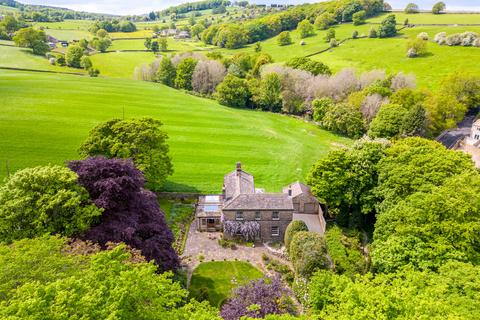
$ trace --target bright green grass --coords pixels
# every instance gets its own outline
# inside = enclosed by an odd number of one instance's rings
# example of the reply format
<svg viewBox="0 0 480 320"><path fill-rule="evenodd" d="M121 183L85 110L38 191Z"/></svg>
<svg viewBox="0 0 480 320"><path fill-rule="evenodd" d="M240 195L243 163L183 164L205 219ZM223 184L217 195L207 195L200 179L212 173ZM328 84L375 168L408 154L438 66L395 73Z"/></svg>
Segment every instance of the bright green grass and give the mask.
<svg viewBox="0 0 480 320"><path fill-rule="evenodd" d="M278 45L277 40L278 36L266 40L261 42L262 52L270 54L275 62L283 62L295 57L303 56L315 53L325 49L329 47L329 43L325 42L326 30L316 30L316 35L303 39L301 39L297 31L291 31L292 43L291 45L283 46ZM357 30L360 34L369 32L371 26L368 25L354 26L350 24L335 27L337 40L341 40L352 36L354 30ZM232 55L241 52L253 52L253 44L240 49L233 50L223 49L219 49L219 51L229 55ZM300 45L301 40L305 41L305 45Z"/></svg>
<svg viewBox="0 0 480 320"><path fill-rule="evenodd" d="M326 63L335 71L348 67L354 67L361 71L365 71L373 69L380 69L395 72L414 73L417 78L418 87L436 88L444 77L456 71L480 72L480 65L472 61L480 61L480 48L468 47L457 47L441 46L431 41L428 46L429 55L412 59L406 57L407 38L398 37L386 39L361 39L349 41L339 47L311 58ZM424 27L420 28L414 28L403 31L403 37L414 37L420 32L424 31L429 33L431 38L438 32L445 30L449 33L462 32L466 30L480 31L478 27L445 28L439 27Z"/></svg>
<svg viewBox="0 0 480 320"><path fill-rule="evenodd" d="M115 117L121 117L124 109L126 118L148 116L161 120L165 124L164 128L169 135L169 143L175 171L166 186L168 191L195 190L207 193L220 191L224 174L231 171L237 161L243 162L244 168L255 176L258 187L263 187L272 192L297 179L303 180L315 161L325 155L337 143L350 143L350 139L342 138L303 121L277 114L224 107L211 100L195 97L158 84L120 79L93 78L76 76L0 70L0 105L2 109L0 116L0 180L6 176L5 162L8 158L11 171L32 166L48 164L61 164L65 161L78 158L77 149L93 127L99 123Z"/></svg>
<svg viewBox="0 0 480 320"><path fill-rule="evenodd" d="M0 5L0 13L13 13L18 11L18 9L13 7L6 6Z"/></svg>
<svg viewBox="0 0 480 320"><path fill-rule="evenodd" d="M110 52L108 53L97 54L90 56L94 67L99 69L102 75L111 77L120 78L133 79L134 68L144 63L151 63L156 59L155 54L151 52Z"/></svg>
<svg viewBox="0 0 480 320"><path fill-rule="evenodd" d="M247 262L233 261L227 261L219 262L209 262L201 263L194 271L191 280L189 290L193 297L198 297L200 293L200 288L208 288L208 299L213 306L220 307L223 301L231 295L231 291L237 286L246 284L251 280L260 278L263 276L262 272ZM237 284L232 283L232 279L236 279Z"/></svg>
<svg viewBox="0 0 480 320"><path fill-rule="evenodd" d="M403 24L406 18L412 24L474 24L480 24L480 14L446 14L434 15L430 13L408 14L403 13L395 12L396 19L398 24ZM386 13L375 17L368 20L370 22L380 22L391 13Z"/></svg>
<svg viewBox="0 0 480 320"><path fill-rule="evenodd" d="M30 49L15 47L0 46L0 67L8 67L21 68L41 70L45 70L63 72L83 73L84 71L81 69L77 69L50 65L48 61L45 57L36 55L33 54Z"/></svg>
<svg viewBox="0 0 480 320"><path fill-rule="evenodd" d="M178 40L171 38L167 38L168 48L167 46L168 51L183 51L181 52L189 51L193 51L206 50L209 48L214 48L211 46L206 46L203 42L199 41L189 40ZM112 42L112 46L107 50L145 50L144 39L127 39L125 40L116 40Z"/></svg>
<svg viewBox="0 0 480 320"><path fill-rule="evenodd" d="M88 30L88 29L93 23L93 21L89 20L63 20L65 21L57 22L35 22L33 25L38 28L42 27L46 30L51 29L55 29L76 30Z"/></svg>

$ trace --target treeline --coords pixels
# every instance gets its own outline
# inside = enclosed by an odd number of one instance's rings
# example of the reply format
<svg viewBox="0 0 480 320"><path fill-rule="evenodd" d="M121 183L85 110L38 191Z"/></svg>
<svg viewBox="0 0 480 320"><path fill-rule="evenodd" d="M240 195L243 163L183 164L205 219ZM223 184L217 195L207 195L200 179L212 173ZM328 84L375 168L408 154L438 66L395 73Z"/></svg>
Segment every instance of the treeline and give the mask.
<svg viewBox="0 0 480 320"><path fill-rule="evenodd" d="M112 20L106 20L100 21L98 20L89 27L89 31L92 33L96 34L99 30L104 30L108 32L133 32L137 30L136 25L130 21L126 20L122 20L114 19Z"/></svg>
<svg viewBox="0 0 480 320"><path fill-rule="evenodd" d="M182 14L187 13L193 11L198 11L216 8L222 6L228 6L232 3L227 0L203 0L205 1L193 2L186 3L176 6L170 7L164 10L160 11L159 16L166 16L172 14Z"/></svg>
<svg viewBox="0 0 480 320"><path fill-rule="evenodd" d="M356 12L365 11L366 16L372 16L383 11L383 0L348 0L314 4L308 4L292 7L282 12L255 19L241 25L231 23L219 25L214 25L205 30L202 36L202 40L206 43L228 48L238 48L246 44L263 40L278 35L280 32L295 29L300 22L306 19L313 23L319 16L328 14L331 18L329 24L330 25L341 22L348 22L352 21L352 17Z"/></svg>

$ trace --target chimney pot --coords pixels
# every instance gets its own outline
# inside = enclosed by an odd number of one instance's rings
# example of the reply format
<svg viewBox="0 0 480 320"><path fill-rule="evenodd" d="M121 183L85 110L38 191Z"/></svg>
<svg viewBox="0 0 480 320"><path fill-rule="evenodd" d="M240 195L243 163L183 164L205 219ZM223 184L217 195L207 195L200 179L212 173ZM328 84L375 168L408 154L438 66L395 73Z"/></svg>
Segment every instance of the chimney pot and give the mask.
<svg viewBox="0 0 480 320"><path fill-rule="evenodd" d="M237 171L241 171L241 162L237 162L236 165L236 169Z"/></svg>

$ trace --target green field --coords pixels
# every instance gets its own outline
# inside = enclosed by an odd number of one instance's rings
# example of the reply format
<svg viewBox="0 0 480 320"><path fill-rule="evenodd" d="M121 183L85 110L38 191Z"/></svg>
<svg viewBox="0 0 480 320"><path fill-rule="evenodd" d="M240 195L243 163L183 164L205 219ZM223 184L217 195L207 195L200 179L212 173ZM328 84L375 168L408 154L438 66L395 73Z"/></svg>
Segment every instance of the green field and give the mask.
<svg viewBox="0 0 480 320"><path fill-rule="evenodd" d="M151 52L111 52L107 53L97 54L90 56L94 66L100 70L102 76L105 76L119 78L133 79L134 69L141 64L153 62L156 58L155 54Z"/></svg>
<svg viewBox="0 0 480 320"><path fill-rule="evenodd" d="M206 288L208 293L208 299L213 306L220 307L223 301L230 296L232 289L239 285L247 284L251 280L260 278L263 276L262 272L247 262L231 261L226 261L224 262L209 262L201 263L194 271L191 280L189 290L193 297L200 297L200 292L201 288ZM235 279L237 284L235 284Z"/></svg>
<svg viewBox="0 0 480 320"><path fill-rule="evenodd" d="M167 38L168 48L167 46L168 51L173 52L171 51L178 52L193 51L206 50L210 48L215 48L212 46L206 46L203 42L199 41L189 40L178 40L171 38ZM108 50L144 50L146 49L144 45L145 39L123 39L121 40L114 40Z"/></svg>
<svg viewBox="0 0 480 320"><path fill-rule="evenodd" d="M80 69L50 65L49 61L45 57L39 56L33 54L30 49L26 49L17 47L0 46L0 67L6 67L21 68L41 70L54 71L61 72L84 73L84 70Z"/></svg>
<svg viewBox="0 0 480 320"><path fill-rule="evenodd" d="M471 62L480 60L480 48L472 47L458 47L441 46L431 41L428 46L429 53L425 56L411 59L406 57L407 38L414 37L421 32L429 33L431 40L437 32L445 31L449 34L468 30L480 32L480 27L418 27L403 30L400 37L384 39L361 39L348 41L339 47L318 55L313 56L312 59L324 62L336 71L348 67L353 67L363 71L379 69L395 72L414 73L417 79L418 87L436 88L444 77L456 71L466 71L480 73L480 64Z"/></svg>
<svg viewBox="0 0 480 320"><path fill-rule="evenodd" d="M9 71L0 71L0 104L3 108L0 117L0 179L6 176L5 160L8 160L11 171L31 166L46 164L60 164L67 160L78 158L77 149L93 127L100 122L116 117L122 117L125 109L125 117L150 116L162 120L170 137L169 142L175 172L169 179L165 189L172 191L188 190L206 192L220 192L224 173L231 171L237 161L242 161L246 170L254 174L259 187L264 187L269 191L278 191L283 186L298 179L303 180L313 163L328 152L335 143L349 143L349 140L320 129L314 125L283 115L224 107L211 100L194 97L158 84L119 79L94 78L64 75Z"/></svg>
<svg viewBox="0 0 480 320"><path fill-rule="evenodd" d="M403 24L406 19L408 19L410 24L480 24L480 13L476 14L442 14L436 15L429 13L407 14L400 12L394 12L397 19L397 24ZM370 22L380 22L388 15L393 13L386 13L368 20Z"/></svg>

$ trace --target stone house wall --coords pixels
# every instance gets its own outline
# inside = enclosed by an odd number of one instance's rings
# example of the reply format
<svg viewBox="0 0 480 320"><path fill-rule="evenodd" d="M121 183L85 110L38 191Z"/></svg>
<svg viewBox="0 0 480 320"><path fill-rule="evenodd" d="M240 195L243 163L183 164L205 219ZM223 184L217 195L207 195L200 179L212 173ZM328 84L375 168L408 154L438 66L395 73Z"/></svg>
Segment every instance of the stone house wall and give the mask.
<svg viewBox="0 0 480 320"><path fill-rule="evenodd" d="M241 211L243 214L243 220L236 220L236 213L240 211L237 210L227 210L223 209L224 221L257 221L260 225L260 242L283 242L285 232L288 225L292 220L293 215L293 211L289 210L269 210ZM278 236L272 236L272 227L278 227L279 231ZM278 212L279 220L273 220L273 212ZM256 212L260 212L260 219L256 219ZM228 235L223 235L228 238Z"/></svg>
<svg viewBox="0 0 480 320"><path fill-rule="evenodd" d="M319 204L317 199L312 195L305 193L304 193L292 198L293 206L294 204L294 209L296 213L305 214L318 214L319 212Z"/></svg>

